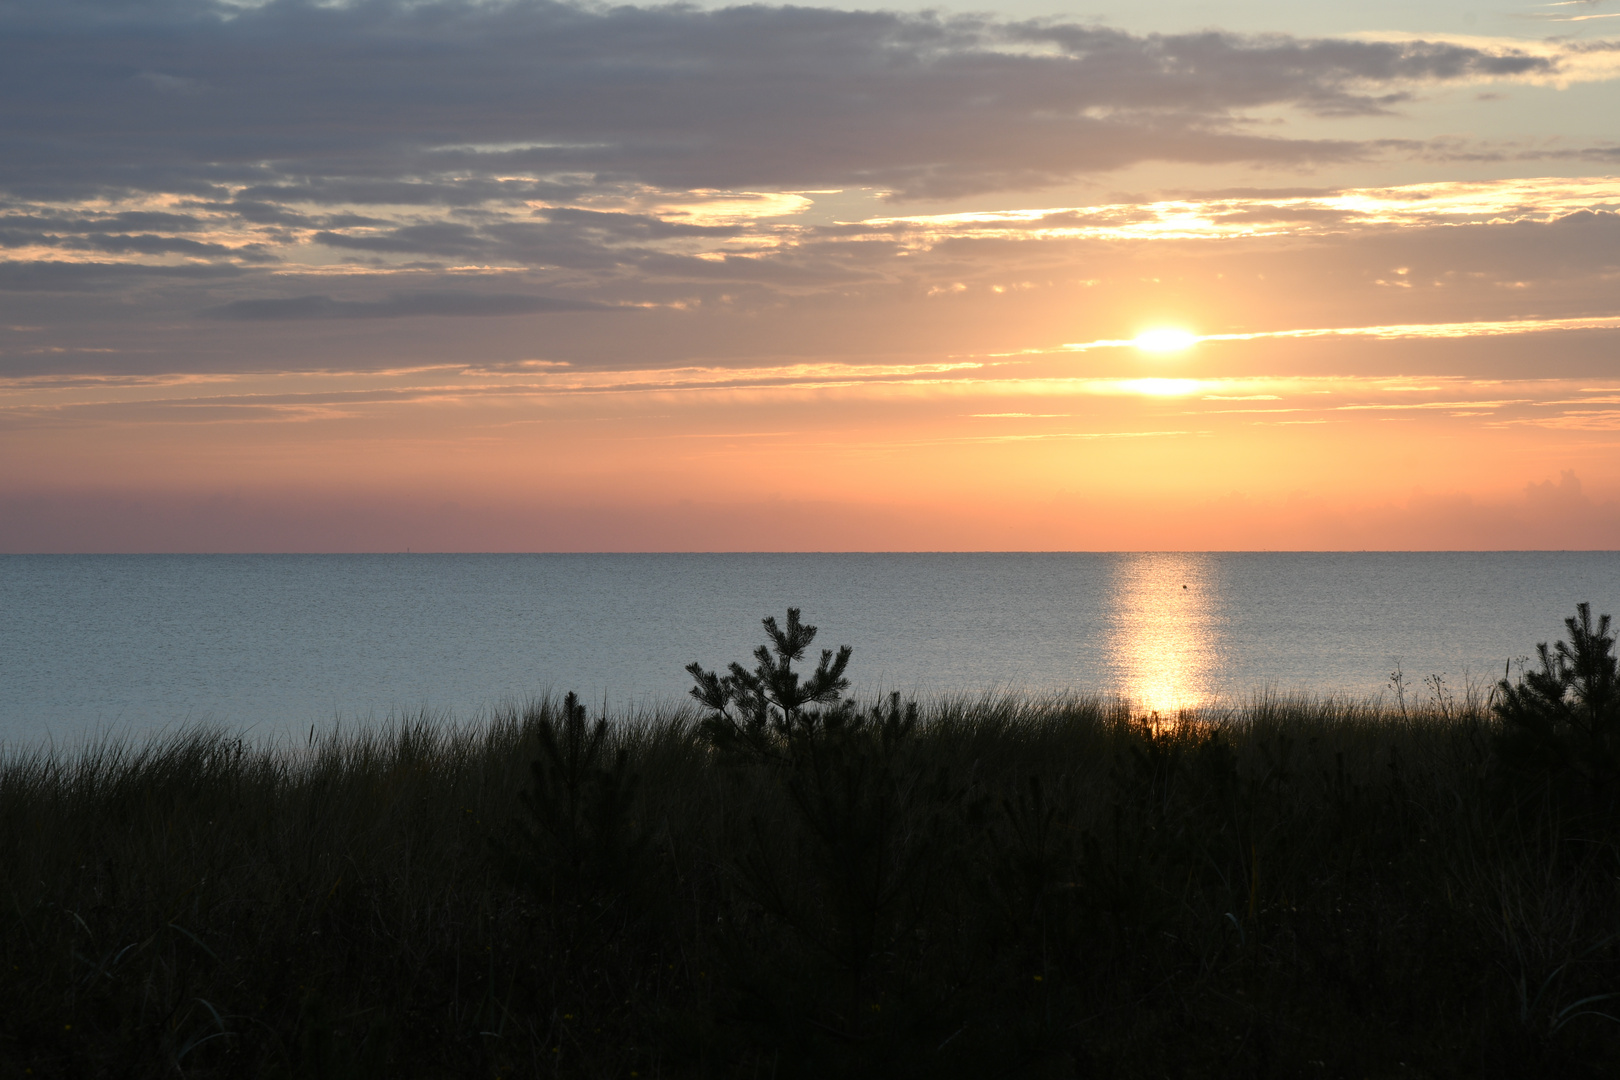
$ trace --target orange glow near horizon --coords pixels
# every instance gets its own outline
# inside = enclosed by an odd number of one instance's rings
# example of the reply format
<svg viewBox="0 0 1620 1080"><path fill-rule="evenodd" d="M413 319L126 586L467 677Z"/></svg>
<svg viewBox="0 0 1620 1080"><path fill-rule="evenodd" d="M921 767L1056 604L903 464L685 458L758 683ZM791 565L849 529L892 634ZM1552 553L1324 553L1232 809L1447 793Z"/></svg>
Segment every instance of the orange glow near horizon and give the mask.
<svg viewBox="0 0 1620 1080"><path fill-rule="evenodd" d="M183 507L275 506L274 520L295 523L367 505L368 524L314 532L313 549L387 548L402 529L417 550L760 549L1173 549L1177 548L1601 546L1615 519L1611 494L1620 490L1620 388L1600 380L1287 375L1213 378L1073 378L1073 354L992 365L893 364L868 381L839 366L751 381L694 369L688 382L636 372L549 384L545 374L507 380L438 371L396 375L393 391L362 393L292 375L152 386L137 395L107 385L35 386L4 409L0 455L14 462L33 452L34 508L121 492L122 519L146 521L156 547L184 546L196 529ZM1171 671L1143 676L1142 697L1170 701ZM263 551L274 531L259 526L236 542ZM11 515L14 529L44 516L33 509ZM78 527L64 542L93 543L98 534Z"/></svg>

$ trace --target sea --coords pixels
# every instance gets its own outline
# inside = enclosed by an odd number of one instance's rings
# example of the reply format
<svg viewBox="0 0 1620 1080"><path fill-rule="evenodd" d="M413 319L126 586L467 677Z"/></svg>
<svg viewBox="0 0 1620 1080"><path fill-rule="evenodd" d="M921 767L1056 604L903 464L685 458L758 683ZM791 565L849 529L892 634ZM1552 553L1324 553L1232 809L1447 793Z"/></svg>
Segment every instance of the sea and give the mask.
<svg viewBox="0 0 1620 1080"><path fill-rule="evenodd" d="M852 693L868 698L897 691L909 697L1081 694L1128 698L1144 711L1239 704L1263 693L1312 693L1391 702L1399 684L1409 701L1485 688L1564 633L1563 622L1585 600L1598 612L1620 612L1620 553L1616 552L1455 552L1451 553L1156 553L45 555L0 556L0 744L12 750L160 733L203 723L268 741L428 714L444 723L477 721L506 706L571 691L611 715L677 705L692 684L685 666L747 663L763 638L761 619L795 607L819 630L813 649L853 646Z"/></svg>

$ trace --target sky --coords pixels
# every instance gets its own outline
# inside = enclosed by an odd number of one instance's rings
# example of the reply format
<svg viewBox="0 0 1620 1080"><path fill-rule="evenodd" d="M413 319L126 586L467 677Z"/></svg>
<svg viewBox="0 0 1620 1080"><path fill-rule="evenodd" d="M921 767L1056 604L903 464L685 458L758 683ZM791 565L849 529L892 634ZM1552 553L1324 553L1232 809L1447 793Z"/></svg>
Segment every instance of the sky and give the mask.
<svg viewBox="0 0 1620 1080"><path fill-rule="evenodd" d="M1515 3L1144 2L1073 7L1033 0L955 7L600 5L543 2L152 0L0 1L0 552L397 551L1569 549L1620 545L1620 0Z"/></svg>

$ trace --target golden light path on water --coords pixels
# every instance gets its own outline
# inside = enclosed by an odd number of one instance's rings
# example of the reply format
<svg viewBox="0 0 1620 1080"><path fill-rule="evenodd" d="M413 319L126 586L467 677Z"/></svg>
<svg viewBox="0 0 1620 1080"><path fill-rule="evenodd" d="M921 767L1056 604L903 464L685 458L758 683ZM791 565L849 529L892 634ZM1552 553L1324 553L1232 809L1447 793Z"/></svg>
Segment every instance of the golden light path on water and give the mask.
<svg viewBox="0 0 1620 1080"><path fill-rule="evenodd" d="M1221 621L1213 603L1215 588L1212 562L1208 555L1181 553L1127 555L1116 567L1113 585L1110 651L1114 690L1130 700L1135 713L1173 717L1177 711L1208 704L1216 694L1212 682L1220 647Z"/></svg>

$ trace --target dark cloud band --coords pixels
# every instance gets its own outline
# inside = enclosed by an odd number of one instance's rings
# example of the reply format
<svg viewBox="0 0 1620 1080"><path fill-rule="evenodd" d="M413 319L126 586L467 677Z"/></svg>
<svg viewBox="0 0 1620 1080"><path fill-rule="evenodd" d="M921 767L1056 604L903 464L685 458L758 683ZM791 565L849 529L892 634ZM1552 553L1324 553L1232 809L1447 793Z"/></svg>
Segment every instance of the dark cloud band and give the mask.
<svg viewBox="0 0 1620 1080"><path fill-rule="evenodd" d="M614 310L604 305L519 294L422 292L399 294L377 301L348 301L321 295L241 300L210 309L203 314L211 318L235 321L290 321L299 320L400 318L426 316L501 316L569 312Z"/></svg>
<svg viewBox="0 0 1620 1080"><path fill-rule="evenodd" d="M1229 34L1144 35L1085 25L787 7L580 7L562 3L371 0L342 4L278 0L253 8L200 0L66 0L0 6L0 187L31 198L134 190L203 196L231 187L263 201L390 202L402 196L462 205L500 194L520 198L576 177L629 180L674 189L831 184L881 186L916 194L950 194L1039 185L1143 160L1297 162L1343 159L1361 152L1354 142L1260 137L1233 123L1241 109L1287 105L1326 115L1387 110L1414 83L1554 73L1553 58L1442 43L1252 38Z"/></svg>

